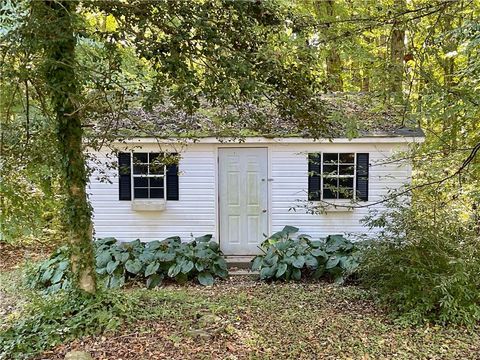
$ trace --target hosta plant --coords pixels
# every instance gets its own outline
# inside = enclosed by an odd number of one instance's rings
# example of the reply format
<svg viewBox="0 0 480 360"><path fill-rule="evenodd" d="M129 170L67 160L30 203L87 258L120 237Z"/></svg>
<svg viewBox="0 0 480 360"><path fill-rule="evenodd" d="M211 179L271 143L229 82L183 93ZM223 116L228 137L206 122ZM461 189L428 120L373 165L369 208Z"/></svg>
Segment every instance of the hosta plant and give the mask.
<svg viewBox="0 0 480 360"><path fill-rule="evenodd" d="M145 279L147 287L151 288L160 284L164 278L170 278L180 283L195 278L201 285L213 285L215 277L224 278L228 275L226 263L217 243L211 240L211 234L195 238L189 243L181 242L180 237L171 237L161 241L154 241L147 243L143 243L138 240L128 243L119 243L113 238L98 240L96 256L97 273L106 277L106 287L121 287L127 279L135 277Z"/></svg>
<svg viewBox="0 0 480 360"><path fill-rule="evenodd" d="M123 286L126 280L134 277L139 273L143 266L138 259L145 249L145 244L137 240L130 242L120 243L113 237L100 239L95 242L95 251L96 271L105 281L104 283L107 288L115 288Z"/></svg>
<svg viewBox="0 0 480 360"><path fill-rule="evenodd" d="M330 235L324 240L310 242L311 248L311 253L317 258L318 266L313 274L314 278L328 277L338 283L343 283L347 277L352 275L357 270L360 261L359 250L356 245L341 235Z"/></svg>
<svg viewBox="0 0 480 360"><path fill-rule="evenodd" d="M212 235L206 235L198 237L187 243L181 241L179 237L174 237L168 238L162 241L156 241L148 243L139 259L145 266L144 278L147 278L147 286L151 287L160 283L164 277L174 278L179 283L196 278L201 285L212 285L215 277L225 278L228 274L227 269L227 265L217 243L210 240Z"/></svg>
<svg viewBox="0 0 480 360"><path fill-rule="evenodd" d="M96 272L103 281L104 286L108 288L120 288L127 282L135 279L145 282L148 289L160 285L164 279L171 279L180 283L194 279L203 285L213 285L215 278L224 278L228 276L227 265L222 253L219 248L218 243L211 241L212 235L205 235L194 239L190 242L181 242L180 237L172 237L159 241L154 241L145 243L138 240L122 243L113 238L103 238L95 241L95 258ZM53 292L60 289L67 289L70 285L70 266L66 247L61 247L52 256L31 270L28 279L29 285L34 288L43 289L48 292Z"/></svg>
<svg viewBox="0 0 480 360"><path fill-rule="evenodd" d="M67 247L64 246L59 248L46 260L41 263L37 266L29 269L27 273L27 284L34 289L40 289L47 293L51 293L63 289L68 289L71 287L70 272L70 265Z"/></svg>
<svg viewBox="0 0 480 360"><path fill-rule="evenodd" d="M333 280L337 283L343 283L346 277L352 274L358 266L358 258L356 246L341 235L330 235L324 240L313 241L310 236L302 234L295 236L299 229L292 226L285 226L284 229L272 235L261 244L262 254L255 257L252 264L252 270L259 271L261 280L272 279L299 280L303 277L320 278L325 277Z"/></svg>

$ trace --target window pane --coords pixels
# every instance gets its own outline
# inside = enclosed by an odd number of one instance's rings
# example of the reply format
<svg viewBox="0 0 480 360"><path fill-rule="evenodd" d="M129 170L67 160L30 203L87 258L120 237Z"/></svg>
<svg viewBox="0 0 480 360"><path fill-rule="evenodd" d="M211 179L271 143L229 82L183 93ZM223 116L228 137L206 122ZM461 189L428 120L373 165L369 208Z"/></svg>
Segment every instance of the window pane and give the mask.
<svg viewBox="0 0 480 360"><path fill-rule="evenodd" d="M148 171L147 165L146 165L148 161L148 154L146 153L134 153L133 156L133 173L136 174L147 174L147 169Z"/></svg>
<svg viewBox="0 0 480 360"><path fill-rule="evenodd" d="M151 188L150 191L150 198L164 198L164 189L162 188Z"/></svg>
<svg viewBox="0 0 480 360"><path fill-rule="evenodd" d="M354 154L352 153L339 153L340 163L354 163Z"/></svg>
<svg viewBox="0 0 480 360"><path fill-rule="evenodd" d="M150 163L149 172L151 175L163 175L164 173L164 164L158 161L153 161L155 162Z"/></svg>
<svg viewBox="0 0 480 360"><path fill-rule="evenodd" d="M164 168L163 159L159 153L151 153L150 156L150 165L149 169L151 174L159 175L163 175L164 173Z"/></svg>
<svg viewBox="0 0 480 360"><path fill-rule="evenodd" d="M337 165L323 165L323 174L326 175L337 175Z"/></svg>
<svg viewBox="0 0 480 360"><path fill-rule="evenodd" d="M154 177L156 178L151 178L149 179L150 183L150 187L164 187L164 179L159 177Z"/></svg>
<svg viewBox="0 0 480 360"><path fill-rule="evenodd" d="M142 175L146 175L147 173L147 165L145 164L136 164L134 163L133 169L133 173L137 175L141 174Z"/></svg>
<svg viewBox="0 0 480 360"><path fill-rule="evenodd" d="M323 156L323 162L326 163L334 163L338 162L338 153L324 153Z"/></svg>
<svg viewBox="0 0 480 360"><path fill-rule="evenodd" d="M326 199L333 199L337 198L337 178L324 178L323 181L323 198Z"/></svg>
<svg viewBox="0 0 480 360"><path fill-rule="evenodd" d="M339 165L339 174L342 175L354 175L354 166L352 165Z"/></svg>
<svg viewBox="0 0 480 360"><path fill-rule="evenodd" d="M341 188L339 191L339 198L342 199L352 199L353 197L353 188Z"/></svg>
<svg viewBox="0 0 480 360"><path fill-rule="evenodd" d="M148 161L148 154L146 153L134 153L133 156L133 162L136 163L147 163Z"/></svg>
<svg viewBox="0 0 480 360"><path fill-rule="evenodd" d="M353 177L349 178L339 178L339 198L342 199L352 199L353 197L353 181L354 181Z"/></svg>
<svg viewBox="0 0 480 360"><path fill-rule="evenodd" d="M160 153L149 153L150 162L152 162L156 160L160 160Z"/></svg>
<svg viewBox="0 0 480 360"><path fill-rule="evenodd" d="M339 178L339 187L353 188L353 177L349 178Z"/></svg>
<svg viewBox="0 0 480 360"><path fill-rule="evenodd" d="M144 188L134 188L134 198L138 198L136 199L143 198L148 198L148 189Z"/></svg>
<svg viewBox="0 0 480 360"><path fill-rule="evenodd" d="M148 187L148 178L144 177L134 177L134 187Z"/></svg>

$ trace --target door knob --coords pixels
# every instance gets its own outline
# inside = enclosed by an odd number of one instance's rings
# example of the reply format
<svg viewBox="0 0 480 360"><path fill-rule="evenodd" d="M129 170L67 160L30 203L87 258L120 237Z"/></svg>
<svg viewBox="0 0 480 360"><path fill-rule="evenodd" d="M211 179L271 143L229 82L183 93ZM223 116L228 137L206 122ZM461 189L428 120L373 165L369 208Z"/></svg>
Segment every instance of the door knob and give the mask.
<svg viewBox="0 0 480 360"><path fill-rule="evenodd" d="M264 209L263 208L262 213L266 213L267 211L268 210Z"/></svg>

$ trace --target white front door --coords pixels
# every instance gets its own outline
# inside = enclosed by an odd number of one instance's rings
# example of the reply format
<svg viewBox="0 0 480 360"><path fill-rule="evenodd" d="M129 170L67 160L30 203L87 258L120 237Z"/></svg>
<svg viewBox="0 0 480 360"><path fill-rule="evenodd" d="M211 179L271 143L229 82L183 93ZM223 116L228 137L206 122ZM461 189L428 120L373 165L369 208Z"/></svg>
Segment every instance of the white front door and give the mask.
<svg viewBox="0 0 480 360"><path fill-rule="evenodd" d="M267 148L219 148L219 206L220 228L220 246L225 255L254 255L260 252L258 247L268 232L268 211L267 152Z"/></svg>

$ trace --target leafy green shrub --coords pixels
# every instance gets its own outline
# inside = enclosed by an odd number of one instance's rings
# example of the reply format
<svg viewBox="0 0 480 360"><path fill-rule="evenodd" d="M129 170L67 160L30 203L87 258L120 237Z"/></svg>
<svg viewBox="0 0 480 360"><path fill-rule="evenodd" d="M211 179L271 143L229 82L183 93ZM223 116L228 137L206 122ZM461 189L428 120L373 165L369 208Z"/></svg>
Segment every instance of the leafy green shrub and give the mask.
<svg viewBox="0 0 480 360"><path fill-rule="evenodd" d="M304 276L318 279L323 277L334 280L337 284L343 283L346 277L352 274L358 266L358 249L354 244L340 235L330 235L324 240L312 241L309 236L303 234L293 238L299 229L291 226L285 226L283 230L272 235L262 243L261 248L264 254L256 256L252 261L252 270L259 271L261 280L270 279L299 280Z"/></svg>
<svg viewBox="0 0 480 360"><path fill-rule="evenodd" d="M427 321L442 323L474 324L480 320L480 254L478 226L468 214L468 209L451 207L435 208L427 202L417 202L409 206L393 201L385 212L367 218L369 226L382 228L366 252L360 270L360 278L364 284L377 292L377 298L397 315L400 321L408 323L419 323Z"/></svg>
<svg viewBox="0 0 480 360"><path fill-rule="evenodd" d="M122 287L128 279L133 277L142 269L143 265L138 259L145 249L145 243L141 243L139 239L132 242L124 243L118 243L116 239L110 237L101 239L95 240L95 252L96 272L105 279L104 285L108 288L115 288ZM138 266L138 270L134 271L136 266Z"/></svg>
<svg viewBox="0 0 480 360"><path fill-rule="evenodd" d="M212 234L195 238L189 243L181 242L180 237L171 237L161 241L155 241L144 243L138 240L122 244L113 238L105 238L95 241L95 253L96 271L103 280L106 288L120 288L128 281L134 279L145 280L147 288L152 288L159 285L166 278L182 283L195 278L202 285L212 285L215 278L226 278L228 274L226 262L220 249L218 243L211 241ZM30 271L27 280L29 287L43 289L47 294L62 289L69 289L71 285L70 276L70 266L66 247L61 247L52 256Z"/></svg>
<svg viewBox="0 0 480 360"><path fill-rule="evenodd" d="M160 269L162 274L166 271L167 276L174 279L179 282L183 282L191 278L196 278L201 285L212 285L214 281L214 277L226 278L228 276L227 265L219 248L218 243L211 241L211 235L205 235L187 243L182 243L178 237L166 239L166 241L157 243L149 243L147 250L142 257L154 260L149 264L150 268L148 274L152 273L155 269ZM148 276L146 271L145 276Z"/></svg>
<svg viewBox="0 0 480 360"><path fill-rule="evenodd" d="M121 287L129 277L145 278L147 287L151 288L160 284L165 277L170 278L182 283L190 279L197 279L201 285L213 285L215 277L224 278L228 276L227 265L219 248L218 243L211 241L211 234L195 238L192 242L181 242L180 237L171 237L161 241L154 241L147 243L143 243L138 240L128 243L118 243L112 238L97 240L96 245L96 257L97 273L106 277L106 287Z"/></svg>
<svg viewBox="0 0 480 360"><path fill-rule="evenodd" d="M27 272L27 283L31 289L41 289L46 293L56 292L61 289L65 290L71 288L70 265L67 247L64 246L57 249L48 259L44 261L37 267L30 268Z"/></svg>
<svg viewBox="0 0 480 360"><path fill-rule="evenodd" d="M90 296L80 293L66 292L46 297L35 298L22 312L17 320L11 324L9 328L0 332L0 359L26 359L48 348L85 335L97 334L106 331L116 329L126 320L134 315L138 306L137 299L124 292L107 291L98 293L94 296Z"/></svg>

